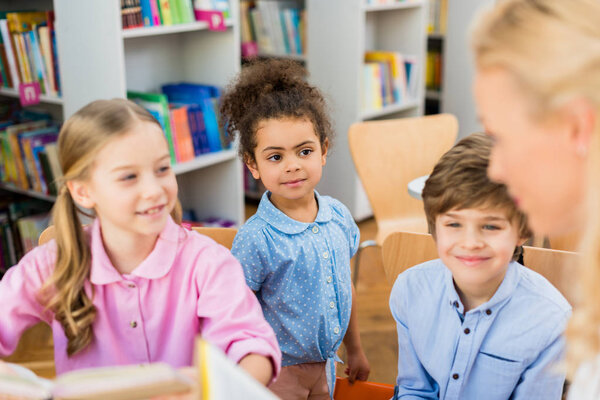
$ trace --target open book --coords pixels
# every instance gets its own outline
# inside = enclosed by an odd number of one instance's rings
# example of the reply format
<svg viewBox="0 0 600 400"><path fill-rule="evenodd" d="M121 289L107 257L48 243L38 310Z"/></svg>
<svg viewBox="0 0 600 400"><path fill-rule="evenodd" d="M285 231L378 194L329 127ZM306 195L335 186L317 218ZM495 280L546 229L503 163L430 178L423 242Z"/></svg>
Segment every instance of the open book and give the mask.
<svg viewBox="0 0 600 400"><path fill-rule="evenodd" d="M196 344L197 382L169 365L162 363L139 365L92 368L73 371L61 375L54 380L49 380L36 376L32 371L15 364L3 364L2 367L8 367L13 371L0 371L0 399L7 395L18 399L37 400L106 400L129 400L148 399L159 396L181 394L181 400L227 400L234 399L257 400L277 400L277 397L224 355L218 348L199 338Z"/></svg>
<svg viewBox="0 0 600 400"><path fill-rule="evenodd" d="M187 392L191 390L194 385L192 379L180 373L169 365L162 363L151 364L94 368L77 370L63 374L53 381L38 377L29 370L14 364L8 364L17 374L0 372L0 398L4 395L14 396L18 398L37 400L53 399L70 400L94 400L107 399L122 400L145 399L154 396Z"/></svg>

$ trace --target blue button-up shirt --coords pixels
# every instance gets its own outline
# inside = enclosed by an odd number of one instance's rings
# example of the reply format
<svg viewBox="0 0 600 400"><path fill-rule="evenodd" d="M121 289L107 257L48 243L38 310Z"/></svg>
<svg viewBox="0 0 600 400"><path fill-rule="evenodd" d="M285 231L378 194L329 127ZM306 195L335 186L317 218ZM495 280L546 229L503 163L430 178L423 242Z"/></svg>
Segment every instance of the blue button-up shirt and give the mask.
<svg viewBox="0 0 600 400"><path fill-rule="evenodd" d="M563 332L572 309L562 295L541 275L515 262L509 264L504 280L490 300L464 314L464 308L454 286L451 272L437 259L413 267L398 276L390 297L390 308L397 323L399 350L397 389L396 399L497 400L535 399L546 400L560 399L565 376L556 369L556 362L563 356L564 344Z"/></svg>
<svg viewBox="0 0 600 400"><path fill-rule="evenodd" d="M305 223L291 219L272 204L266 191L262 198L257 211L240 229L233 243L232 252L242 264L249 287L256 292L266 318L276 333L283 356L282 365L287 366L301 363L318 362L333 359L348 327L352 301L350 269L350 259L356 251L359 243L359 231L348 209L336 199L315 193L319 208L314 223Z"/></svg>

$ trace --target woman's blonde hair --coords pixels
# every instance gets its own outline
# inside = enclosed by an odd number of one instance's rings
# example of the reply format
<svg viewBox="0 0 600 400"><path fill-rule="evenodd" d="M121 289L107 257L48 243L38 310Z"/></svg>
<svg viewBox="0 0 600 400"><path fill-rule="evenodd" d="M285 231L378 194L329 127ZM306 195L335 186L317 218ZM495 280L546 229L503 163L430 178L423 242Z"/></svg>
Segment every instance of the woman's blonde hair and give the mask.
<svg viewBox="0 0 600 400"><path fill-rule="evenodd" d="M581 269L584 292L583 301L577 306L567 331L568 341L567 359L569 371L571 375L579 364L600 352L600 243L600 188L598 184L600 165L600 0L503 0L495 7L481 16L473 28L471 40L477 67L481 69L499 67L510 73L530 100L532 116L547 121L562 106L573 99L584 99L594 108L596 116L593 139L590 147L586 206L588 225L581 245L582 259Z"/></svg>
<svg viewBox="0 0 600 400"><path fill-rule="evenodd" d="M130 101L121 99L95 101L85 106L68 119L63 125L59 134L58 143L59 162L63 173L57 198L52 213L57 251L56 262L53 274L40 291L40 300L45 307L53 311L56 319L61 325L68 340L67 351L69 357L86 347L93 339L92 325L96 315L96 310L92 302L93 288L89 287L91 293L85 292L90 273L92 255L88 236L83 229L79 215L80 211L64 183L75 180L83 181L89 178L96 155L110 140L128 133L135 124L141 122L148 122L160 125L154 117L145 109ZM180 207L176 206L172 213L174 219L180 223L181 212Z"/></svg>

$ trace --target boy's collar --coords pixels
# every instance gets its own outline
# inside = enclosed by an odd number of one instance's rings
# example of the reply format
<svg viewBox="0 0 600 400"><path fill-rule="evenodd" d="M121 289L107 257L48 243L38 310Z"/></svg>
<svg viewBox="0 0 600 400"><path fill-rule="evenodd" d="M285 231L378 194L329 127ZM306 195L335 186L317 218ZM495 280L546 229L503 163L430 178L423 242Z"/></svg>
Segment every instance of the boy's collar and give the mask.
<svg viewBox="0 0 600 400"><path fill-rule="evenodd" d="M481 311L487 313L487 310L491 310L492 314L496 306L503 304L514 292L520 278L518 263L514 261L509 263L503 280L498 288L491 298L486 302L467 312L474 312ZM452 274L447 267L445 270L445 282L447 297L450 305L456 308L459 313L464 314L464 306L462 303L454 285Z"/></svg>
<svg viewBox="0 0 600 400"><path fill-rule="evenodd" d="M291 218L273 205L269 198L270 192L266 190L262 197L257 211L257 215L279 231L288 234L297 234L303 232L315 223L324 223L330 221L332 218L332 212L327 198L320 196L316 190L314 192L318 207L318 212L314 222L308 223L297 221Z"/></svg>

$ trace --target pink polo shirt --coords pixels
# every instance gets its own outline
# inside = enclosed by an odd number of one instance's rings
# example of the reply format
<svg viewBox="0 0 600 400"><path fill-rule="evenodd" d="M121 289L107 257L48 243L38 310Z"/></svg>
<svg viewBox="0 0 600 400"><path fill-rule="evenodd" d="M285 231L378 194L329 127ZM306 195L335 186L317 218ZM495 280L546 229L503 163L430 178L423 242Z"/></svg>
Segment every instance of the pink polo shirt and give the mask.
<svg viewBox="0 0 600 400"><path fill-rule="evenodd" d="M14 350L23 331L41 320L52 325L57 373L87 367L132 364L162 361L176 367L193 365L194 338L198 333L224 351L235 363L250 352L271 357L277 375L280 368L281 354L273 330L265 320L256 297L246 285L241 266L228 250L207 237L181 227L169 219L150 255L130 274L122 275L114 268L104 249L99 221L95 221L91 229L92 266L87 291L93 286L95 291L93 299L97 312L93 327L94 339L88 347L70 358L66 354L67 341L61 326L36 300L36 294L53 271L56 254L56 246L54 241L38 247L25 255L18 265L9 269L0 282L0 356L10 355Z"/></svg>

